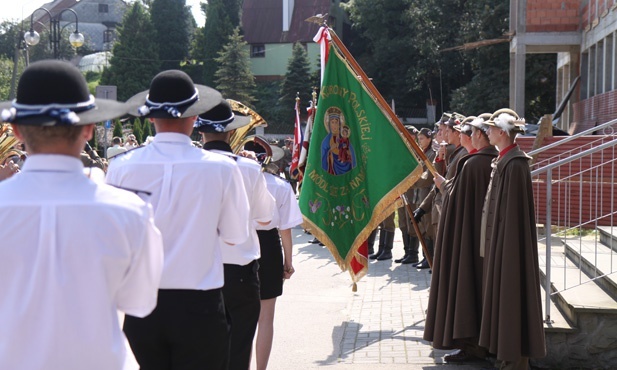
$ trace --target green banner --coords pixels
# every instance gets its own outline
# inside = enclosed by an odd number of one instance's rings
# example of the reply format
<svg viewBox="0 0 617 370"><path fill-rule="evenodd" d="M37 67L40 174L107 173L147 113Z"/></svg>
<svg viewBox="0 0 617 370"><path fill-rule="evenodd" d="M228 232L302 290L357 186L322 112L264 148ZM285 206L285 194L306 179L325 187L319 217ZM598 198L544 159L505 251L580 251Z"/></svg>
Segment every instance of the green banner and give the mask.
<svg viewBox="0 0 617 370"><path fill-rule="evenodd" d="M394 203L403 192L408 189L421 174L421 169L411 147L397 127L379 106L364 85L357 80L356 75L332 45L327 60L310 143L307 163L299 201L306 227L322 242L328 247L343 270L350 268L359 271L358 263L364 264L357 256L358 249L377 225L395 209Z"/></svg>

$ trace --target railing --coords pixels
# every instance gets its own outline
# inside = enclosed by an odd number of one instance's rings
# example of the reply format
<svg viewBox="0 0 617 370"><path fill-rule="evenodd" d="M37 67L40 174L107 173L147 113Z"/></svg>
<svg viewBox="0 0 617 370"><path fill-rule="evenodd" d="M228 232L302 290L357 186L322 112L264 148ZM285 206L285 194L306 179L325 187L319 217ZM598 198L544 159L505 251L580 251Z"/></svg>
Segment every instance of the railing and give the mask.
<svg viewBox="0 0 617 370"><path fill-rule="evenodd" d="M604 271L589 279L579 269L578 278L574 281L566 276L567 242L577 238L581 255L583 242L595 245L595 256L594 261L598 261L598 234L594 232L598 226L613 226L616 211L615 202L615 171L617 167L617 136L612 133L595 139L586 137L591 140L585 144L584 148L578 147L538 162L532 168L532 177L536 206L536 219L539 224L544 224L545 237L538 240L546 244L545 302L546 320L550 322L551 295L576 287L615 272L614 267L610 264L610 271ZM553 261L552 250L553 238L560 240L564 244L563 259L563 283L562 288L552 292L551 265L559 260L556 256ZM530 155L542 153L593 132L606 129L611 126L617 124L617 119L594 128L528 153ZM614 254L611 248L611 260ZM592 234L585 237L586 232Z"/></svg>

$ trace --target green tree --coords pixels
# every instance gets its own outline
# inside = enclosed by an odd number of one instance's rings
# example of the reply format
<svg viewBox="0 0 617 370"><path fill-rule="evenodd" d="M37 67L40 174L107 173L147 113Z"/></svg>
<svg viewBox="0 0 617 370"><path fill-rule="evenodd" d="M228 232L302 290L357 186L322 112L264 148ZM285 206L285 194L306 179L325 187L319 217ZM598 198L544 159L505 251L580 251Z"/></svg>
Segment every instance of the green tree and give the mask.
<svg viewBox="0 0 617 370"><path fill-rule="evenodd" d="M247 44L239 33L239 28L237 27L229 38L229 43L223 46L223 50L219 54L215 61L220 64L220 68L215 73L217 87L226 98L237 100L250 106L254 100L253 94L256 86L254 77L250 68L250 61L248 49L246 48Z"/></svg>
<svg viewBox="0 0 617 370"><path fill-rule="evenodd" d="M110 61L110 67L104 70L101 80L102 85L116 85L118 89L118 100L124 101L138 92L147 89L152 77L159 71L158 50L154 38L155 30L151 22L146 9L138 2L134 2L128 10L123 20L123 24L118 30L118 41L114 44L113 55Z"/></svg>
<svg viewBox="0 0 617 370"><path fill-rule="evenodd" d="M138 143L141 144L144 140L143 132L142 123L139 117L138 117L134 119L132 131Z"/></svg>
<svg viewBox="0 0 617 370"><path fill-rule="evenodd" d="M292 129L287 132L292 132L295 119L295 114L294 110L296 101L296 95L299 94L301 105L305 105L311 98L312 86L312 78L310 70L310 66L307 53L304 46L299 43L295 43L293 48L292 55L288 62L287 71L282 83L279 102L279 108L281 112L282 124Z"/></svg>
<svg viewBox="0 0 617 370"><path fill-rule="evenodd" d="M121 122L117 119L113 121L113 125L114 124L112 136L114 137L118 137L122 138L123 136L123 126Z"/></svg>
<svg viewBox="0 0 617 370"><path fill-rule="evenodd" d="M162 70L180 68L180 62L186 59L188 55L189 45L189 29L192 25L189 19L193 19L185 0L153 0L151 5L150 12L152 22L155 26L155 31L156 37L153 37L158 46L158 53Z"/></svg>
<svg viewBox="0 0 617 370"><path fill-rule="evenodd" d="M5 57L0 57L0 100L9 100L9 97L11 84L13 69L14 64L12 60L8 59Z"/></svg>
<svg viewBox="0 0 617 370"><path fill-rule="evenodd" d="M203 37L196 38L200 43L195 48L196 54L196 58L203 62L204 83L210 86L214 86L216 78L215 73L220 68L220 64L215 60L225 44L229 41L229 36L233 34L235 28L239 26L242 0L210 0L206 9L206 23L203 29Z"/></svg>
<svg viewBox="0 0 617 370"><path fill-rule="evenodd" d="M141 126L143 131L143 133L142 137L144 141L149 136L153 136L152 125L149 119L144 119Z"/></svg>

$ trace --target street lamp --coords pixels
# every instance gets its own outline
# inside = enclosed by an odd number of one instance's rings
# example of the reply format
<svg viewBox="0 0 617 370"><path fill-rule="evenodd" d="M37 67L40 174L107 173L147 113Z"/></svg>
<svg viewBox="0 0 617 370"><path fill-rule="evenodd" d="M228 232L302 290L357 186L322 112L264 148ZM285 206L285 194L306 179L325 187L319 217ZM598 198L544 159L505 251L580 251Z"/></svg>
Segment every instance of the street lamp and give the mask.
<svg viewBox="0 0 617 370"><path fill-rule="evenodd" d="M54 58L59 60L59 52L58 48L62 29L60 25L61 16L64 12L69 11L75 15L75 30L69 37L69 41L73 47L77 48L84 44L84 37L78 30L78 17L75 11L68 8L62 10L54 16L45 8L37 8L31 15L31 29L24 34L24 40L28 45L33 46L39 43L40 39L40 35L33 29L34 21L34 14L39 10L43 10L48 14L50 21L50 45L53 50Z"/></svg>

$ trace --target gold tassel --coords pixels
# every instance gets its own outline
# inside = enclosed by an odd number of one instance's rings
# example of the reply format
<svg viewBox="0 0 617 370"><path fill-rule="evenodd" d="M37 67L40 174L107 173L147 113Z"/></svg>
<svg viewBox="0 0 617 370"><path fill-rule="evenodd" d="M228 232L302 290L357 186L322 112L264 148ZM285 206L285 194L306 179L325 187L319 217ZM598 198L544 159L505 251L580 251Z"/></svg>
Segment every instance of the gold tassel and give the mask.
<svg viewBox="0 0 617 370"><path fill-rule="evenodd" d="M357 292L357 285L354 281L352 288L352 292Z"/></svg>

